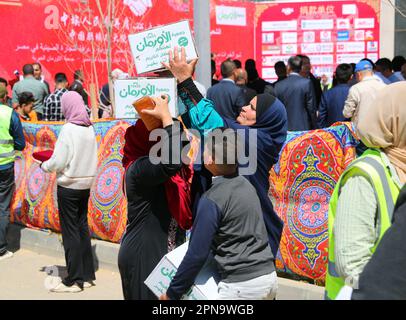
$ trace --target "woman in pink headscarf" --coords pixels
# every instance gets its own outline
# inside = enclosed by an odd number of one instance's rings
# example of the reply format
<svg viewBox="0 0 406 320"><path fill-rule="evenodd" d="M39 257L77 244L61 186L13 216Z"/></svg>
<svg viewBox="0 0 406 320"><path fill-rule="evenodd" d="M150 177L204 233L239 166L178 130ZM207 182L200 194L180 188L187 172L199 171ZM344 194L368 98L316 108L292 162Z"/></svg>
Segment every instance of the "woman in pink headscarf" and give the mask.
<svg viewBox="0 0 406 320"><path fill-rule="evenodd" d="M95 275L87 216L90 191L97 170L97 145L95 133L82 98L77 92L69 91L64 94L61 99L62 111L66 120L58 137L52 157L48 161L41 163L41 168L46 172L57 172L57 197L61 229L67 267L68 275L60 284L50 291L55 292L80 292L85 288L94 285Z"/></svg>

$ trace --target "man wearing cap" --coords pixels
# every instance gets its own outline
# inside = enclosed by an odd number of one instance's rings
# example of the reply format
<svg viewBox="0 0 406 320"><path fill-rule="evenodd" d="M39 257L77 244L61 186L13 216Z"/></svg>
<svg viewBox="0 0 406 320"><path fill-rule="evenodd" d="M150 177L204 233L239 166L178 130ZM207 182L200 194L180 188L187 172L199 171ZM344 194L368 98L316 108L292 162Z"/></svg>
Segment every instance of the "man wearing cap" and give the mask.
<svg viewBox="0 0 406 320"><path fill-rule="evenodd" d="M345 118L351 118L351 120L357 127L358 117L359 113L361 109L366 107L366 106L370 101L375 99L377 92L386 86L385 84L374 76L373 66L370 62L365 60L361 60L355 67L355 72L358 82L358 83L352 86L350 90L344 107L343 114Z"/></svg>
<svg viewBox="0 0 406 320"><path fill-rule="evenodd" d="M11 108L5 104L6 102L7 90L2 86L0 86L0 262L13 256L13 254L7 250L6 232L9 224L10 212L10 206L15 187L14 174L15 151L22 151L25 147L25 140L21 123L18 114Z"/></svg>

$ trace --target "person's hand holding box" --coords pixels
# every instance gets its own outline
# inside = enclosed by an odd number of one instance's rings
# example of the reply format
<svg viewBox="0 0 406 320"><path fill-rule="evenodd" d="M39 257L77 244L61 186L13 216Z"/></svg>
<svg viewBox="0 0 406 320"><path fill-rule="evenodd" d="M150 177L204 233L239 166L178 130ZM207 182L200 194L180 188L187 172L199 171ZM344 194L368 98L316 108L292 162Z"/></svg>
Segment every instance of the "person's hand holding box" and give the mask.
<svg viewBox="0 0 406 320"><path fill-rule="evenodd" d="M170 71L177 80L180 83L184 81L193 76L198 59L191 60L188 64L186 57L186 52L184 47L181 48L180 53L178 47L175 47L173 51L171 49L169 52L169 63L161 63L165 68Z"/></svg>
<svg viewBox="0 0 406 320"><path fill-rule="evenodd" d="M164 128L168 126L173 124L173 120L169 110L168 101L168 95L164 95L160 97L155 97L151 98L154 100L156 107L152 110L150 110L146 109L142 110L142 113L152 116L162 121L162 124Z"/></svg>

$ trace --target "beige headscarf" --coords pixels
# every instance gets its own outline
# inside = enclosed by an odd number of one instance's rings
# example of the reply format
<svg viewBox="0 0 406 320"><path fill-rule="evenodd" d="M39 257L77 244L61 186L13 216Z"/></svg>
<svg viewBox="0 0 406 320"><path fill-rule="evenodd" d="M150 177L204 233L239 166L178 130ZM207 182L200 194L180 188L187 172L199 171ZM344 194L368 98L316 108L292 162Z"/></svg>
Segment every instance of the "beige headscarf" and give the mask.
<svg viewBox="0 0 406 320"><path fill-rule="evenodd" d="M391 163L396 169L402 183L406 183L406 81L402 81L389 85L380 91L375 100L370 103L368 108L360 109L359 120L357 130L362 141L367 147L380 148L386 153Z"/></svg>

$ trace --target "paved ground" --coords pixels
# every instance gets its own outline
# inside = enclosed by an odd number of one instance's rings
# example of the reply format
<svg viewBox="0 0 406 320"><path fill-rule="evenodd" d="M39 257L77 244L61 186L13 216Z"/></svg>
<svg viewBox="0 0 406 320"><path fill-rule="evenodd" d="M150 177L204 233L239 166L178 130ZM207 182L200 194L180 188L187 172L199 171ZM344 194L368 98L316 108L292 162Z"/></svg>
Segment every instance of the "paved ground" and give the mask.
<svg viewBox="0 0 406 320"><path fill-rule="evenodd" d="M0 300L16 300L14 299L26 300L119 300L123 299L119 273L101 269L96 272L96 286L78 293L70 294L61 294L51 293L45 288L53 285L60 279L47 274L56 271L63 275L66 271L64 267L66 262L62 259L36 253L25 249L21 249L15 253L14 257L4 261L0 261Z"/></svg>
<svg viewBox="0 0 406 320"><path fill-rule="evenodd" d="M0 262L0 300L119 300L123 299L121 285L120 276L118 272L104 269L99 269L96 273L96 286L79 293L69 294L62 294L50 293L47 289L57 284L61 279L52 275L58 274L62 276L66 273L65 262L63 258L42 254L25 249L19 249L11 259ZM307 283L278 278L279 288L277 298L279 300L319 300L323 299L323 288L307 284Z"/></svg>

